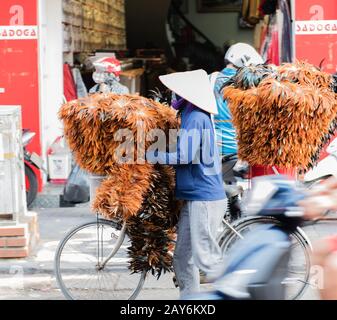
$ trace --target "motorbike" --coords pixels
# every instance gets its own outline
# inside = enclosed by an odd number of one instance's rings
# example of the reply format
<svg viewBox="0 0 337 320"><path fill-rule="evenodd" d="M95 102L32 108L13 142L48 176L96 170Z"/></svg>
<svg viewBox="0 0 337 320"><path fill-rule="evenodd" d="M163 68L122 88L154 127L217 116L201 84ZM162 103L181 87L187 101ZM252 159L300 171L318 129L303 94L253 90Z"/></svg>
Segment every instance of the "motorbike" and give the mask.
<svg viewBox="0 0 337 320"><path fill-rule="evenodd" d="M247 198L246 209L248 215L273 217L279 220L281 224L264 224L248 234L231 248L224 260L224 267L212 285L213 290L185 297L186 300L285 300L285 287L283 283L287 276L291 250L290 233L303 223L303 209L297 206L297 201L305 199L305 191L297 189L296 182L292 181L281 175L253 178L253 187Z"/></svg>
<svg viewBox="0 0 337 320"><path fill-rule="evenodd" d="M247 178L249 169L249 165L240 162L236 154L231 154L224 157L223 156L222 165L224 185L228 200L228 206L226 215L229 223L241 217L241 197L245 189L248 189L247 184ZM304 175L303 184L306 188L311 188L316 185L332 176L337 177L337 138L335 138L329 145L326 150L329 155L321 161ZM246 187L243 187L243 183L246 183Z"/></svg>
<svg viewBox="0 0 337 320"><path fill-rule="evenodd" d="M37 196L38 190L38 180L36 174L33 169L34 167L40 170L44 170L43 165L43 161L41 157L34 152L30 153L27 149L27 147L32 141L36 134L28 129L23 129L22 136L23 147L24 155L24 167L25 173L26 195L27 207L29 208L32 204Z"/></svg>
<svg viewBox="0 0 337 320"><path fill-rule="evenodd" d="M239 161L237 154L233 153L225 156L222 159L222 173L225 191L228 199L225 220L230 223L240 218L242 209L241 208L241 200L244 190L248 189L248 180L249 166L247 163Z"/></svg>

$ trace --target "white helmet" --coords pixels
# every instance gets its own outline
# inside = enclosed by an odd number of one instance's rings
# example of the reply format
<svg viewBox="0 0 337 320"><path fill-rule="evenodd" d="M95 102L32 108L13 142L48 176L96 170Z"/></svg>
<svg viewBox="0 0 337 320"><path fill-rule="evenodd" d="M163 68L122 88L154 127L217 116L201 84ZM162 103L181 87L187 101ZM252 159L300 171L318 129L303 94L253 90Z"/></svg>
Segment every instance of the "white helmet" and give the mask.
<svg viewBox="0 0 337 320"><path fill-rule="evenodd" d="M253 65L263 64L264 62L262 58L258 52L250 45L243 43L238 43L236 44L231 46L226 53L225 58L227 60L235 66L239 68L246 66Z"/></svg>

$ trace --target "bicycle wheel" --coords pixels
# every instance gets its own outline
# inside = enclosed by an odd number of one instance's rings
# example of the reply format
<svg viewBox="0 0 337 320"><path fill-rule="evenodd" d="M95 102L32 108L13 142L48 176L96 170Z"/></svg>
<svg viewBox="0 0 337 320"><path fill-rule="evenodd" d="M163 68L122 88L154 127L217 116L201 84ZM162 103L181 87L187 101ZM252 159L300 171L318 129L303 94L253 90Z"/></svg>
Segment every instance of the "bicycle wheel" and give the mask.
<svg viewBox="0 0 337 320"><path fill-rule="evenodd" d="M284 280L283 285L285 284L286 300L294 300L300 298L309 283L310 271L311 264L310 261L310 253L311 249L309 244L301 232L297 230L289 235L292 243L289 263L288 268L288 277ZM231 226L234 230L227 228L224 232L220 242L220 246L224 254L239 240L246 234L262 224L271 224L280 225L280 222L274 218L270 217L248 217L237 221Z"/></svg>
<svg viewBox="0 0 337 320"><path fill-rule="evenodd" d="M129 264L129 259L127 254L128 238L125 234L125 228L111 221L105 220L97 220L76 227L69 232L60 243L55 254L55 270L57 282L62 292L67 299L76 300L127 300L135 299L139 293L145 281L146 272L139 274L131 274L128 268Z"/></svg>

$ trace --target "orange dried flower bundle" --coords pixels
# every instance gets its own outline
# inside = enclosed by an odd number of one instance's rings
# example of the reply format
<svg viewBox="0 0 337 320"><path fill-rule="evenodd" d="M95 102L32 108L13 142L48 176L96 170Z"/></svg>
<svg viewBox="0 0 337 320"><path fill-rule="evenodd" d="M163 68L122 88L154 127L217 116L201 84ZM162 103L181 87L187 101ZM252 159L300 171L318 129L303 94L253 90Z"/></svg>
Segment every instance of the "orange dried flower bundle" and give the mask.
<svg viewBox="0 0 337 320"><path fill-rule="evenodd" d="M121 164L119 160L124 153L120 146L124 141L117 141L119 129L127 129L131 134L127 138L134 147L132 161L136 160L137 146L142 145L145 149L153 142L146 139L146 135L153 129L162 129L168 138L169 129L177 129L180 125L174 110L153 100L131 95L101 94L95 94L86 98L69 102L61 107L59 115L64 124L64 132L65 136L78 164L85 170L94 174L104 175L107 177L96 190L96 197L92 202L93 211L98 212L108 219L120 219L127 222L127 231L131 241L129 252L131 258L130 269L134 272L151 271L159 276L164 271L172 270L172 251L174 247L175 230L179 209L179 204L174 198L174 191L175 183L174 170L168 166L134 162L129 164L125 163Z"/></svg>
<svg viewBox="0 0 337 320"><path fill-rule="evenodd" d="M102 94L95 94L82 99L72 101L62 106L59 115L64 124L64 132L70 148L74 152L75 159L81 167L89 172L96 174L108 174L110 169L118 162L120 155L117 151L122 141L118 141L118 136L123 133L118 129L126 129L131 131L135 146L143 142L145 147L150 145L152 141L145 141L144 136L141 132L147 133L153 129L162 129L166 132L170 129L178 128L179 124L174 110L155 101L138 96L130 95Z"/></svg>
<svg viewBox="0 0 337 320"><path fill-rule="evenodd" d="M175 228L181 207L181 202L171 200L174 199L174 172L172 167L156 165L151 175L151 183L143 202L139 215L128 220L127 225L131 241L131 245L128 249L130 256L133 257L129 268L134 272L151 271L159 277L161 273L172 270L172 255L175 244Z"/></svg>
<svg viewBox="0 0 337 320"><path fill-rule="evenodd" d="M319 70L313 66L303 62L299 62L292 64L285 64L272 70L269 75L265 73L263 77L252 85L243 87L241 83L249 80L241 79L224 90L224 98L228 100L237 132L239 149L239 157L253 165L260 165L277 166L283 168L292 168L296 167L302 170L306 170L315 164L322 147L332 134L336 128L337 99L333 87L333 81L332 76ZM245 74L241 69L241 74L246 75Z"/></svg>

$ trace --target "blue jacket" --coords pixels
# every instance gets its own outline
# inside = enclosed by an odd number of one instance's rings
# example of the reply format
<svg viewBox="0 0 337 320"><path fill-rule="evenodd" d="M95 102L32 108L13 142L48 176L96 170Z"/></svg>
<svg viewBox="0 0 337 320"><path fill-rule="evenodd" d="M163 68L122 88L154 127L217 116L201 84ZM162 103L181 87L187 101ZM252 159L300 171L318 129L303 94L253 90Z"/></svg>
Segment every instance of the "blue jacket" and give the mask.
<svg viewBox="0 0 337 320"><path fill-rule="evenodd" d="M217 142L219 149L220 155L226 155L234 153L237 153L237 145L236 134L235 129L232 123L232 118L227 102L223 98L221 90L225 82L236 74L236 70L228 68L224 68L221 72L215 82L214 91L217 102L218 110L219 113L214 118L215 127L217 136Z"/></svg>
<svg viewBox="0 0 337 320"><path fill-rule="evenodd" d="M149 151L146 159L152 163L158 162L162 164L167 164L174 165L176 170L176 198L181 200L212 201L224 199L226 198L223 186L220 161L215 141L215 135L210 114L196 107L185 107L182 113L181 120L181 128L178 137L176 151L168 153L155 151Z"/></svg>

